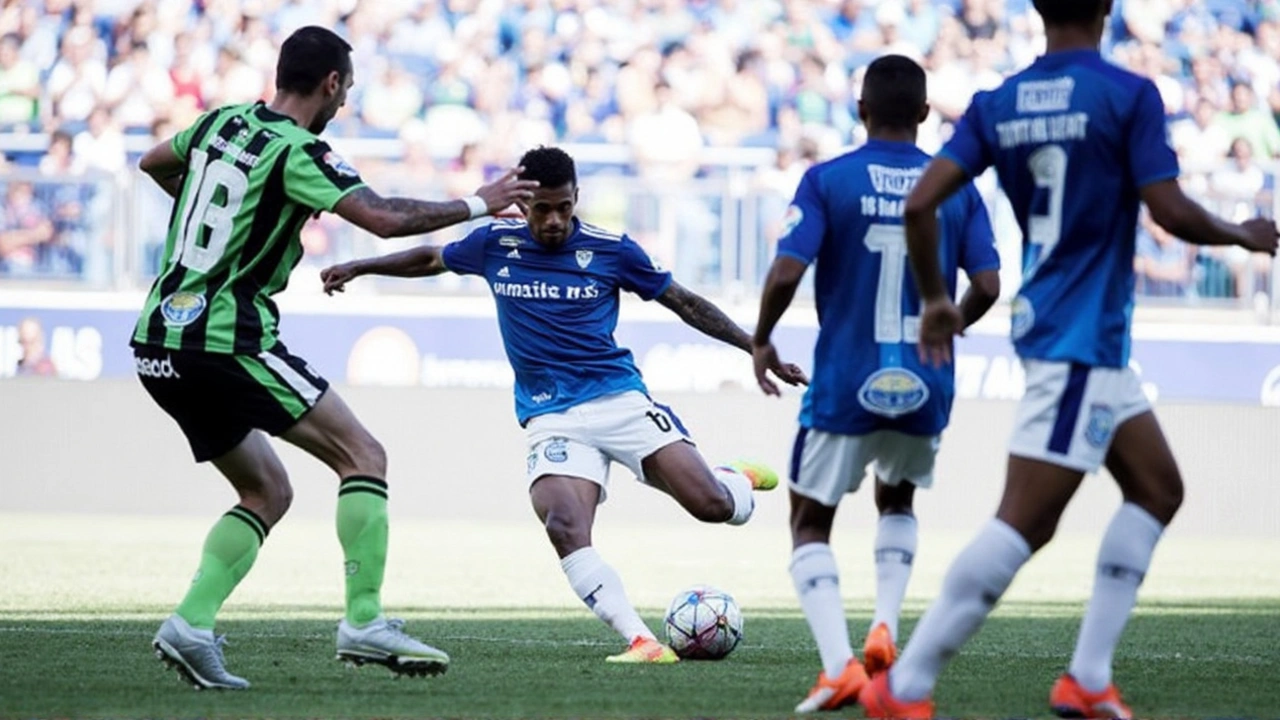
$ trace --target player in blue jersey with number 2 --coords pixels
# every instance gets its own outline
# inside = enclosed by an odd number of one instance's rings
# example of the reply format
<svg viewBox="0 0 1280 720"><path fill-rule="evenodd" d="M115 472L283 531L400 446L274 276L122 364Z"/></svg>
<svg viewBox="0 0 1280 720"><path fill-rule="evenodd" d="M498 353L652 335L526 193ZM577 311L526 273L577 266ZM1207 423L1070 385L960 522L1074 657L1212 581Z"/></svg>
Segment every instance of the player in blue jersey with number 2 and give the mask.
<svg viewBox="0 0 1280 720"><path fill-rule="evenodd" d="M1210 215L1180 191L1178 159L1168 143L1163 104L1154 83L1105 62L1098 50L1112 0L1033 0L1045 24L1048 53L992 91L977 94L947 145L921 178L906 203L907 248L924 302L921 323L921 358L946 363L964 318L949 298L938 260L937 208L970 178L993 166L1011 202L1024 237L1023 282L1013 304L1012 337L1025 369L1026 391L1016 414L1004 494L996 515L954 560L938 597L915 628L896 665L866 686L860 697L869 717L933 718L932 689L944 665L976 631L1031 554L1046 544L1084 475L1105 465L1120 487L1124 500L1105 533L1098 554L1094 586L1069 667L1050 690L1050 709L1064 718L1132 718L1112 680L1112 658L1159 538L1182 502L1183 488L1179 470L1128 358L1133 299L1135 234L1141 202L1146 204L1154 221L1177 237L1202 245L1238 245L1254 252L1276 253L1276 224L1261 218L1233 225Z"/></svg>
<svg viewBox="0 0 1280 720"><path fill-rule="evenodd" d="M824 670L796 712L832 711L855 702L869 675L884 671L894 660L898 618L918 542L913 507L914 489L930 487L940 434L947 425L954 395L954 368L934 368L917 359L919 295L909 274L902 214L906 198L931 158L915 145L918 125L928 116L925 72L910 58L892 55L877 59L867 69L858 109L870 138L863 147L807 170L788 212L787 229L767 279L753 342L757 376L766 383L765 369L777 363L770 337L810 264L816 264L815 289L819 326L812 380L803 400L790 476L793 553L789 571L818 648ZM875 499L880 515L875 544L877 586L875 616L864 646L865 666L854 657L840 592L837 565L829 542L837 506L845 494L857 491L870 464L875 463ZM976 189L970 185L942 206L940 262L946 275L948 295L954 294L959 269L972 281L960 305L966 326L980 318L999 297L999 260L988 214Z"/></svg>
<svg viewBox="0 0 1280 720"><path fill-rule="evenodd" d="M597 505L605 499L611 461L627 466L641 482L671 494L693 517L706 522L744 524L754 512L753 489L772 489L778 477L766 467L744 463L711 469L701 457L675 413L650 398L629 350L617 346L612 335L617 324L621 289L661 303L694 328L750 353L750 337L712 303L674 282L671 274L659 268L636 242L575 218L578 187L573 159L559 148L539 147L523 155L519 179L539 182L532 199L520 207L526 219L494 222L443 248L424 246L380 258L355 261L323 270L325 290L333 293L357 275L432 276L446 271L484 276L496 301L501 336L515 375L516 414L527 433L529 494L572 588L590 609L629 642L628 650L608 658L610 662L669 663L679 658L649 630L628 600L619 577L590 544ZM787 384L807 382L799 368L776 361L770 369Z"/></svg>

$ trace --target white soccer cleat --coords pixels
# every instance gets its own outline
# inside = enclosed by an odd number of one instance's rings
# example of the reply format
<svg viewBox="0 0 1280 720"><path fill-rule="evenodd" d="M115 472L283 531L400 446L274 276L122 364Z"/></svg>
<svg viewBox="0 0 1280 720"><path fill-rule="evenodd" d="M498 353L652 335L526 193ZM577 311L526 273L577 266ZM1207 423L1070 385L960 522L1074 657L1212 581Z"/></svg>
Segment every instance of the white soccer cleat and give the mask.
<svg viewBox="0 0 1280 720"><path fill-rule="evenodd" d="M363 627L356 628L349 624L345 618L339 622L337 636L337 659L356 665L375 663L383 665L395 673L416 676L444 674L448 668L450 660L446 653L409 636L403 632L404 621L399 619L388 619L381 616Z"/></svg>
<svg viewBox="0 0 1280 720"><path fill-rule="evenodd" d="M211 630L192 628L185 619L175 614L164 621L153 640L153 646L157 657L174 669L197 689L247 689L251 685L248 681L227 672L222 651L226 636L215 636Z"/></svg>

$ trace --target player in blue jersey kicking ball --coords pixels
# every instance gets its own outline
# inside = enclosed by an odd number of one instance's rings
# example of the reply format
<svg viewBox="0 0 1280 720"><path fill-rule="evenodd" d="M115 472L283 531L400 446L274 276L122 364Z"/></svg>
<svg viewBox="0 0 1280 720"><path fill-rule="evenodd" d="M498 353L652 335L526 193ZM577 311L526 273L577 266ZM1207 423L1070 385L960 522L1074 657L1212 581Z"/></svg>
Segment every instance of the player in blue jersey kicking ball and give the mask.
<svg viewBox="0 0 1280 720"><path fill-rule="evenodd" d="M803 402L790 475L793 552L790 571L824 668L797 713L836 709L854 703L867 678L888 668L894 661L899 613L917 545L917 528L912 508L915 488L930 487L940 434L947 425L954 395L954 368L934 368L917 359L920 297L906 267L906 246L902 215L905 198L931 158L915 145L918 125L928 116L925 70L909 58L891 55L877 59L867 69L858 109L870 137L864 147L807 170L788 211L789 222L766 282L753 343L757 375L766 383L765 370L777 360L770 337L809 265L816 263L815 292L820 327L811 382ZM875 497L880 516L875 545L877 587L874 619L864 645L865 668L854 656L840 592L837 566L829 541L837 506L844 495L858 490L871 463L875 463ZM978 320L999 297L999 260L988 214L976 189L970 185L943 206L941 255L949 296L954 294L959 269L972 281L960 305L966 326Z"/></svg>
<svg viewBox="0 0 1280 720"><path fill-rule="evenodd" d="M519 178L540 183L531 200L521 207L526 219L496 221L443 248L424 246L378 258L359 260L325 269L322 274L326 292L341 291L346 283L361 275L420 277L449 272L484 276L494 296L504 348L515 373L516 414L527 433L529 494L572 588L594 613L630 643L626 651L608 658L610 662L669 663L679 658L649 630L628 600L618 575L592 547L591 533L597 507L605 498L611 461L627 466L641 482L670 494L693 516L703 522L744 524L754 510L753 489L766 490L777 486L776 474L759 465L709 468L670 408L651 400L630 351L617 345L613 336L618 319L620 290L666 305L691 327L750 353L750 337L711 302L680 286L631 239L596 227L574 217L579 192L573 159L559 148L539 147L523 155ZM807 382L800 368L777 361L770 368L782 381L793 385Z"/></svg>
<svg viewBox="0 0 1280 720"><path fill-rule="evenodd" d="M907 246L923 300L920 355L936 363L950 362L952 339L963 328L964 316L951 300L939 262L937 209L971 178L994 166L1024 235L1023 283L1013 305L1012 336L1025 370L1026 392L1017 411L1004 493L996 515L954 560L939 596L919 622L896 665L864 688L860 697L869 717L923 718L935 715L930 693L945 664L977 630L1029 556L1048 542L1083 477L1105 465L1119 485L1124 499L1101 541L1093 590L1069 667L1050 690L1050 709L1064 718L1132 718L1112 679L1112 658L1159 538L1183 501L1181 474L1127 357L1134 288L1135 234L1141 202L1157 223L1177 237L1202 245L1238 245L1253 252L1276 253L1276 224L1263 218L1232 225L1209 214L1180 191L1178 160L1168 141L1163 104L1154 83L1104 61L1098 50L1112 0L1033 0L1045 24L1048 53L992 91L977 94L950 141L915 186L906 207Z"/></svg>

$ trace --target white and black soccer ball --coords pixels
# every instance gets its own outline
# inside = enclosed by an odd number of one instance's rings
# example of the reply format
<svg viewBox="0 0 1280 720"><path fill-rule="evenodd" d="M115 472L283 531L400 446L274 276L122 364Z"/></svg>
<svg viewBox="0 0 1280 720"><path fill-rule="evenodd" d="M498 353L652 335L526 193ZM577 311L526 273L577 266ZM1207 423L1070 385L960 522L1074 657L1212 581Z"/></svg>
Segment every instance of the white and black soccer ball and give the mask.
<svg viewBox="0 0 1280 720"><path fill-rule="evenodd" d="M743 636L743 619L739 607L731 595L714 587L702 585L693 587L678 594L672 601L666 614L664 625L667 642L681 658L714 660L724 658L738 645Z"/></svg>

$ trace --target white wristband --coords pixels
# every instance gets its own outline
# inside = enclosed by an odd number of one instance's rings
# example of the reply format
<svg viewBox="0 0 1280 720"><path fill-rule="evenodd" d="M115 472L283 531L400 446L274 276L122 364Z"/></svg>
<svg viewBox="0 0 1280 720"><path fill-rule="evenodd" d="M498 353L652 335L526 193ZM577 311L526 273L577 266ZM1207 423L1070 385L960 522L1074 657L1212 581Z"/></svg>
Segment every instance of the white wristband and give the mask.
<svg viewBox="0 0 1280 720"><path fill-rule="evenodd" d="M473 219L484 216L488 214L488 209L487 202L482 198L475 195L462 198L463 202L467 205L469 212L469 219Z"/></svg>

